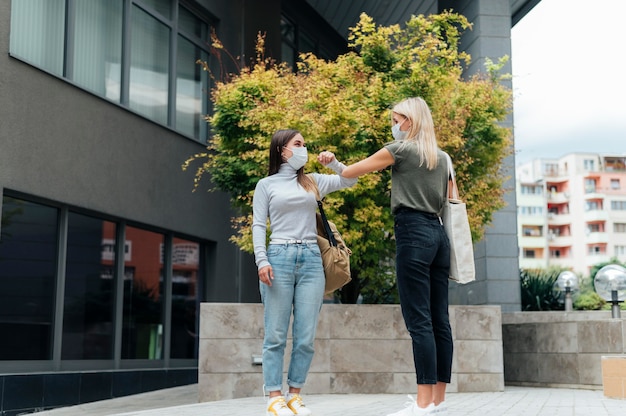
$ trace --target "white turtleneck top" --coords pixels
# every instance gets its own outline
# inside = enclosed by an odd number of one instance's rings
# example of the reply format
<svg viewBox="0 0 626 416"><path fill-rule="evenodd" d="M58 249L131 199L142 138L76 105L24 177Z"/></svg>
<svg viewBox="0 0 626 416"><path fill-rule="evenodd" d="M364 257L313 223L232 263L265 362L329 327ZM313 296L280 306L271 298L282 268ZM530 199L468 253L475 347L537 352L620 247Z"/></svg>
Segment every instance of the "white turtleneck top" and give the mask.
<svg viewBox="0 0 626 416"><path fill-rule="evenodd" d="M262 179L257 183L253 197L253 216L252 231L255 259L258 269L269 265L266 252L267 232L267 219L269 216L272 239L289 240L316 240L317 236L315 214L317 209L316 194L304 190L297 182L296 170L284 162L277 173ZM340 174L346 166L334 159L327 167L338 173L334 175L314 173L310 174L315 178L321 198L327 194L337 190L352 186L357 182L356 178L344 178Z"/></svg>

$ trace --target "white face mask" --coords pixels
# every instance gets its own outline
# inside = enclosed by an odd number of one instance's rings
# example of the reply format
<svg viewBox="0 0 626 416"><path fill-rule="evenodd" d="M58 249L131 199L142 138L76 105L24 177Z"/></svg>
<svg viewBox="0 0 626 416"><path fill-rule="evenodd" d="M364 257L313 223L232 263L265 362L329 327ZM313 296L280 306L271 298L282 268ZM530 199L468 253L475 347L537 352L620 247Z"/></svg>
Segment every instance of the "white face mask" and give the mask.
<svg viewBox="0 0 626 416"><path fill-rule="evenodd" d="M403 131L399 129L406 120L407 122L407 118L404 118L402 121L393 125L391 129L392 131L392 135L395 140L405 140L408 133L408 131Z"/></svg>
<svg viewBox="0 0 626 416"><path fill-rule="evenodd" d="M400 130L400 127L401 123L399 123L392 126L392 135L395 140L405 140L408 133L409 132Z"/></svg>
<svg viewBox="0 0 626 416"><path fill-rule="evenodd" d="M308 153L306 147L297 147L293 148L287 148L292 151L292 156L287 159L287 163L296 170L298 170L306 164L308 160Z"/></svg>

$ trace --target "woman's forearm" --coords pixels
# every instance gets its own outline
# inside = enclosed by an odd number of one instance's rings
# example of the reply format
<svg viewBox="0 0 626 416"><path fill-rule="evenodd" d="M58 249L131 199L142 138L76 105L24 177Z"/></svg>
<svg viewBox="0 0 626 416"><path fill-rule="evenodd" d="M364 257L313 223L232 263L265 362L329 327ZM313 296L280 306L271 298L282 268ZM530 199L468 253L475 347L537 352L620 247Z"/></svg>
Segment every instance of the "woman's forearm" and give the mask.
<svg viewBox="0 0 626 416"><path fill-rule="evenodd" d="M343 177L350 178L355 178L367 173L381 170L395 163L392 155L387 149L383 148L367 158L353 164L344 168L341 174Z"/></svg>

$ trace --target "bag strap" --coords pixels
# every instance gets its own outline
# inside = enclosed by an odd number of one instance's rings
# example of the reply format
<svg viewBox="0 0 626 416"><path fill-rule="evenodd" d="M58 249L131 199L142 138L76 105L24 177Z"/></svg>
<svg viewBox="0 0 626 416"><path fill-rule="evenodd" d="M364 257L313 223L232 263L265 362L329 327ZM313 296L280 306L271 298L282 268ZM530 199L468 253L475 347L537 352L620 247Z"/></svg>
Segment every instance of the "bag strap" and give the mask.
<svg viewBox="0 0 626 416"><path fill-rule="evenodd" d="M321 217L325 233L326 233L326 238L328 239L331 246L337 247L337 242L331 229L324 211L322 201L318 200L317 202Z"/></svg>
<svg viewBox="0 0 626 416"><path fill-rule="evenodd" d="M448 165L449 178L448 183L448 192L447 190L448 199L454 199L459 200L459 194L457 185L455 177L455 173L453 165L450 156L445 152Z"/></svg>
<svg viewBox="0 0 626 416"><path fill-rule="evenodd" d="M316 198L321 218L325 234L326 234L326 238L329 242L331 246L337 247L337 242L331 229L324 211L322 201L320 197L319 189L315 180L312 175L308 175L313 182L315 186Z"/></svg>

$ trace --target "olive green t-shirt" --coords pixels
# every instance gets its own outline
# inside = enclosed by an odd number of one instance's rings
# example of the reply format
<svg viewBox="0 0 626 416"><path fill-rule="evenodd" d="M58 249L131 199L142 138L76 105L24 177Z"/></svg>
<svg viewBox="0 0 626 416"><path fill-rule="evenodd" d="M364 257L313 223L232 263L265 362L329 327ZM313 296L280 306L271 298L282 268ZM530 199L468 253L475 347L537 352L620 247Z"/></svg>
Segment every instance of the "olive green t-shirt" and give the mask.
<svg viewBox="0 0 626 416"><path fill-rule="evenodd" d="M420 159L415 143L397 140L384 146L394 158L392 169L391 209L394 214L398 208L405 207L415 210L440 215L444 205L447 188L448 168L447 156L442 150L438 149L438 163L434 170L428 170L425 161L420 167Z"/></svg>

